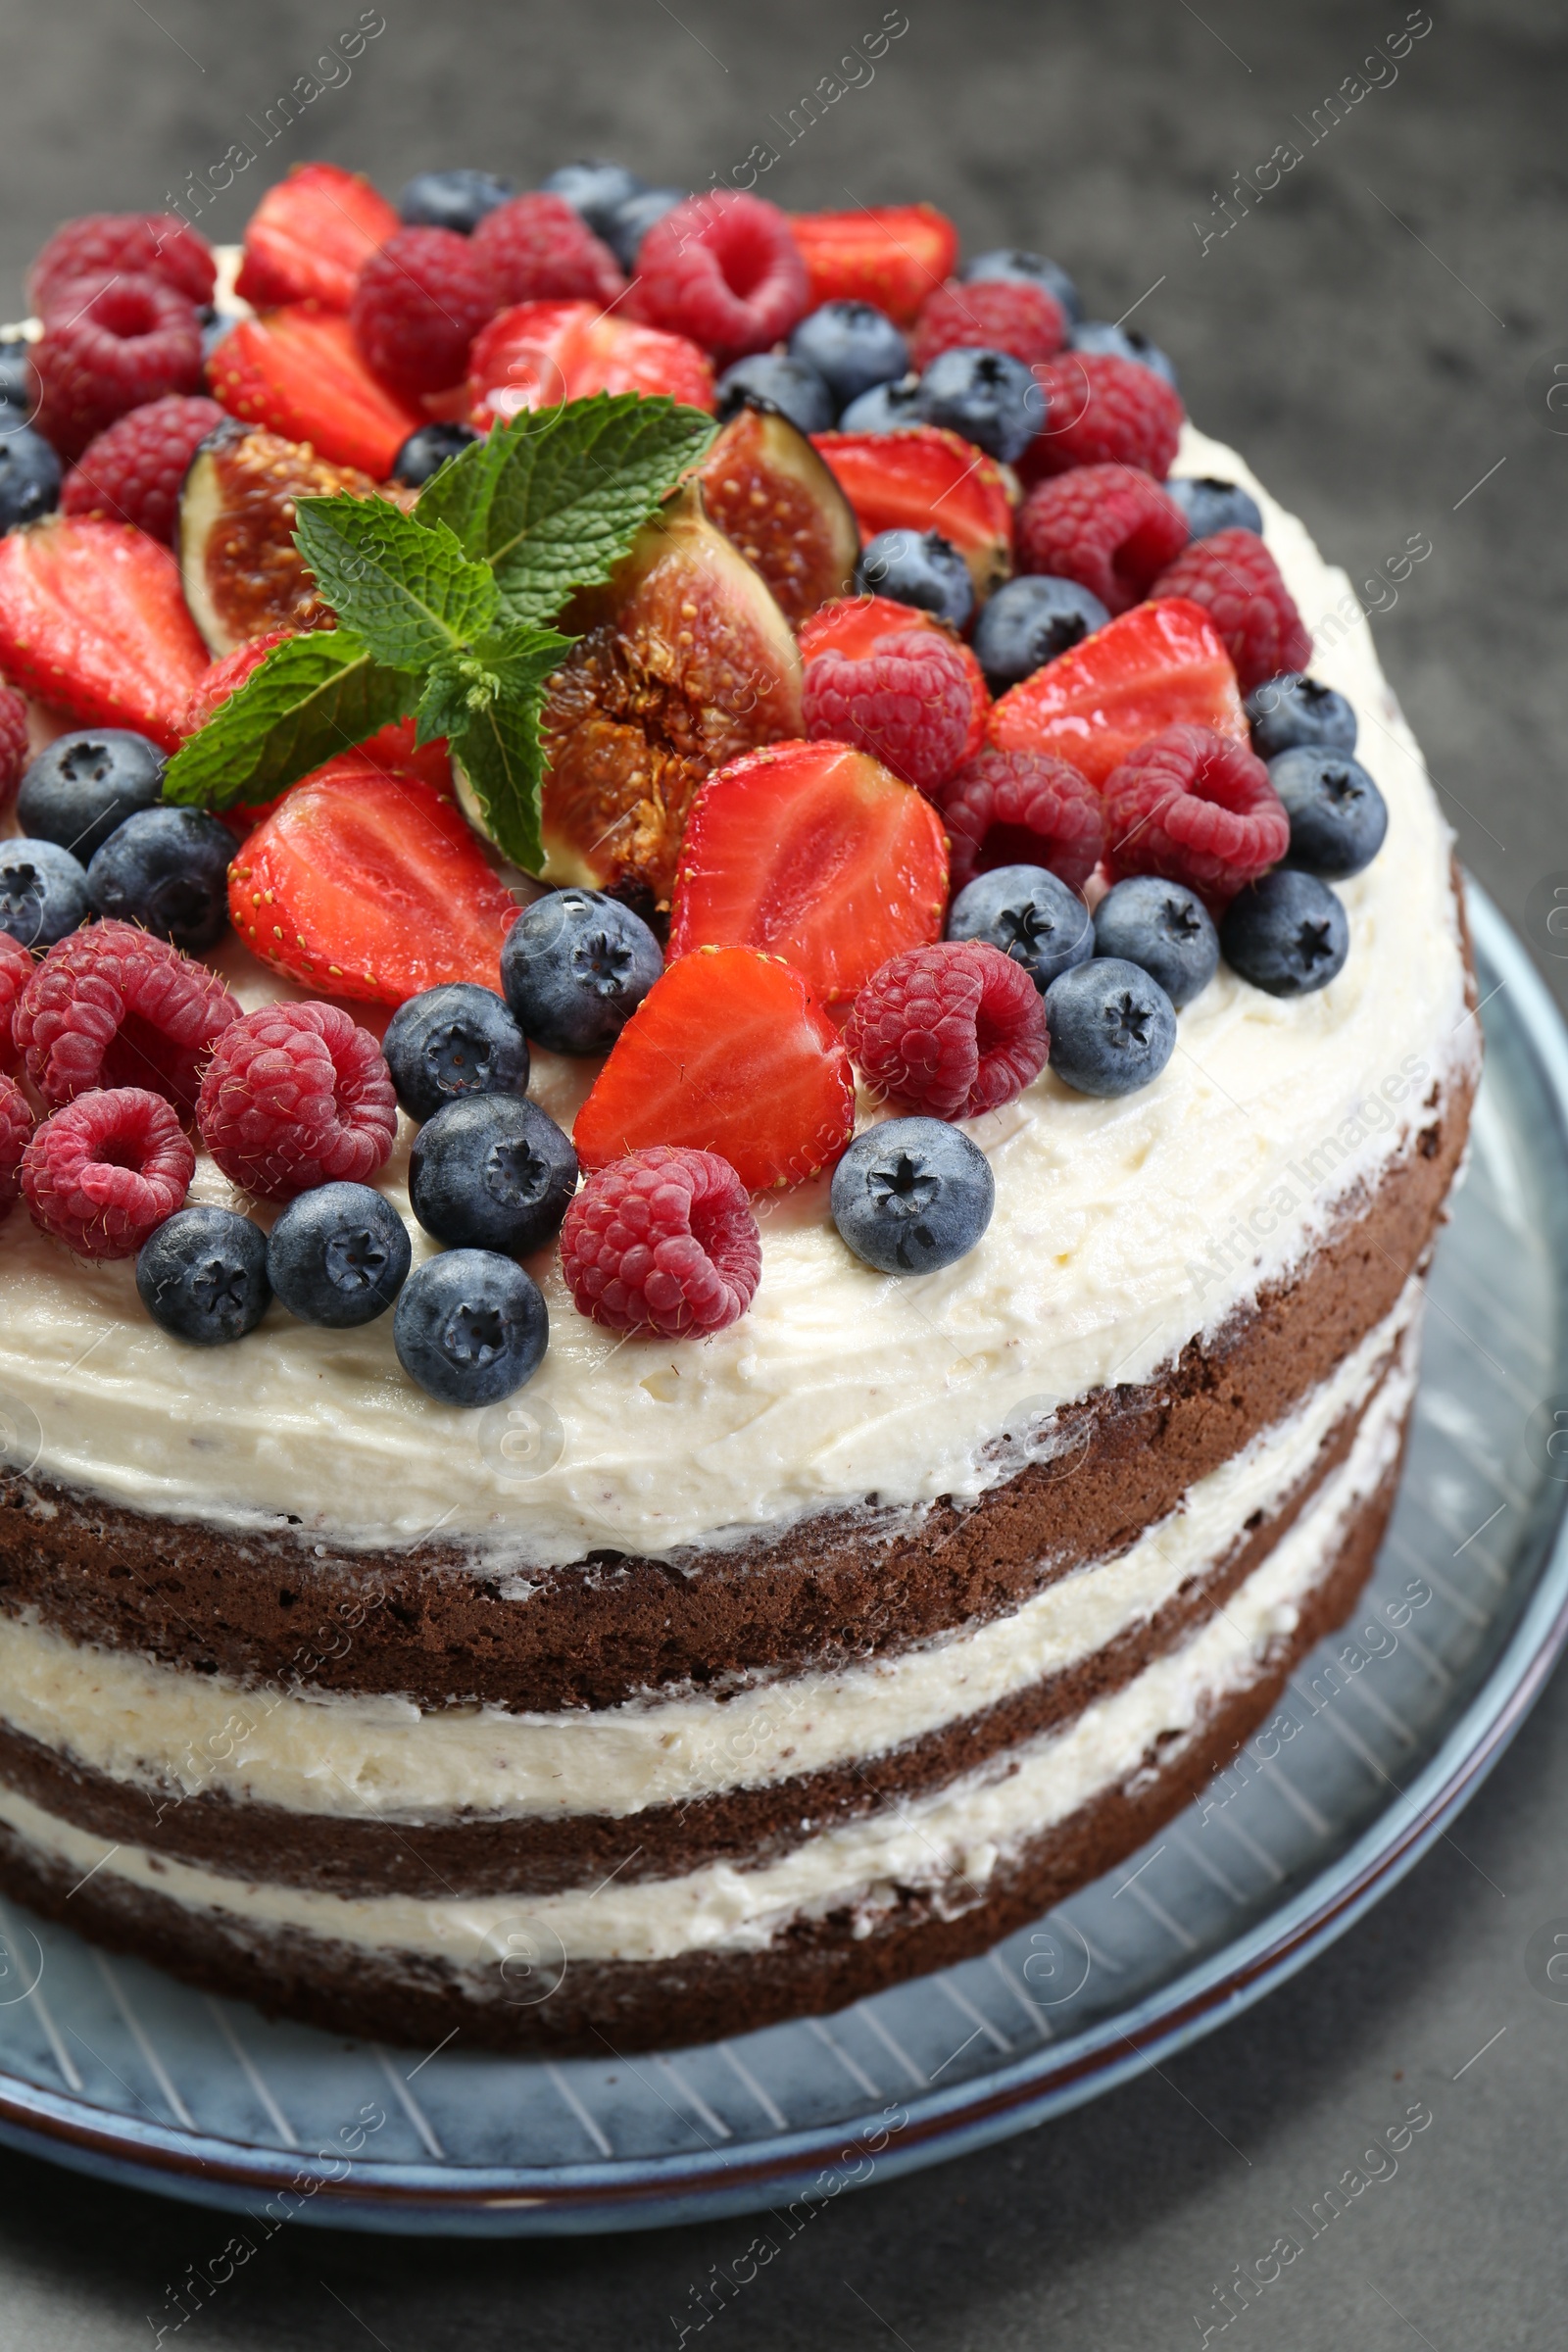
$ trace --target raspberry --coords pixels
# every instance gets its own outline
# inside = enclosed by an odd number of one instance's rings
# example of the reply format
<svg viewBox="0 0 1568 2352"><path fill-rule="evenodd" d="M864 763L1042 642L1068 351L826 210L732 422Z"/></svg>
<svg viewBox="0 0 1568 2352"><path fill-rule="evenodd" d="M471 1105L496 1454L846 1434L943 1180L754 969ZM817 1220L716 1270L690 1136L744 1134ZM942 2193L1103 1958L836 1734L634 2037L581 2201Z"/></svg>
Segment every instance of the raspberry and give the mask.
<svg viewBox="0 0 1568 2352"><path fill-rule="evenodd" d="M27 705L24 697L9 686L0 684L0 804L8 803L17 790L30 759L27 725Z"/></svg>
<svg viewBox="0 0 1568 2352"><path fill-rule="evenodd" d="M445 390L465 379L469 343L498 308L490 275L469 238L440 227L414 226L400 229L363 265L349 315L360 351L371 370L400 392L414 396Z"/></svg>
<svg viewBox="0 0 1568 2352"><path fill-rule="evenodd" d="M1247 745L1200 726L1179 723L1146 740L1111 773L1104 784L1107 856L1114 878L1146 873L1191 885L1214 911L1287 855L1291 825L1264 764Z"/></svg>
<svg viewBox="0 0 1568 2352"><path fill-rule="evenodd" d="M1025 969L986 941L949 942L908 950L886 962L855 1000L844 1034L848 1050L870 1087L931 1116L951 1120L976 1116L1011 1101L1038 1076L1048 1057L1049 1040L1043 1000Z"/></svg>
<svg viewBox="0 0 1568 2352"><path fill-rule="evenodd" d="M810 306L808 270L784 213L753 194L715 189L677 205L649 230L637 254L639 305L649 323L686 336L725 362L765 349L788 334Z"/></svg>
<svg viewBox="0 0 1568 2352"><path fill-rule="evenodd" d="M65 479L60 504L66 514L99 516L131 523L167 545L172 543L183 478L199 443L223 420L224 412L211 399L173 394L132 410L97 436Z"/></svg>
<svg viewBox="0 0 1568 2352"><path fill-rule="evenodd" d="M13 1036L13 1016L19 1000L37 967L30 953L9 934L0 933L0 1071L16 1073L22 1066L22 1055Z"/></svg>
<svg viewBox="0 0 1568 2352"><path fill-rule="evenodd" d="M70 936L51 949L28 981L15 1011L12 1029L31 1082L51 1108L98 1087L151 1089L190 1116L197 1102L199 1063L220 1031L237 1017L240 1007L214 972L164 942L122 921L107 920Z"/></svg>
<svg viewBox="0 0 1568 2352"><path fill-rule="evenodd" d="M614 256L564 199L552 193L532 192L510 199L486 215L467 240L474 266L489 281L492 311L533 300L588 300L607 307L624 293L626 281Z"/></svg>
<svg viewBox="0 0 1568 2352"><path fill-rule="evenodd" d="M282 1201L329 1181L367 1182L389 1157L396 1129L396 1102L390 1074L375 1039L335 1005L314 1003L269 1004L230 1023L220 1038L202 1080L197 1118L201 1138L222 1173L243 1191Z"/></svg>
<svg viewBox="0 0 1568 2352"><path fill-rule="evenodd" d="M1311 660L1312 639L1268 549L1254 532L1233 526L1195 543L1161 572L1149 591L1152 598L1183 597L1204 608L1229 652L1243 695L1281 673L1305 671Z"/></svg>
<svg viewBox="0 0 1568 2352"><path fill-rule="evenodd" d="M133 1256L153 1232L183 1204L194 1171L195 1153L172 1107L160 1096L136 1087L85 1093L45 1120L32 1135L22 1158L21 1186L35 1225L81 1255L100 1260Z"/></svg>
<svg viewBox="0 0 1568 2352"><path fill-rule="evenodd" d="M942 353L954 348L980 348L1007 352L1029 366L1052 360L1066 340L1066 318L1059 303L1042 283L998 280L972 283L950 282L938 288L924 304L912 340L911 363L920 371Z"/></svg>
<svg viewBox="0 0 1568 2352"><path fill-rule="evenodd" d="M1020 461L1019 470L1028 482L1064 472L1075 466L1111 462L1136 467L1163 481L1176 452L1184 409L1174 389L1148 366L1114 356L1069 352L1036 368L1049 402L1046 427Z"/></svg>
<svg viewBox="0 0 1568 2352"><path fill-rule="evenodd" d="M1127 611L1147 594L1152 583L1187 543L1189 526L1183 512L1148 475L1118 463L1084 465L1067 473L1037 484L1024 501L1016 521L1019 571L1069 578L1098 596L1113 615Z"/></svg>
<svg viewBox="0 0 1568 2352"><path fill-rule="evenodd" d="M172 215L95 214L67 222L46 241L27 273L27 291L34 311L47 318L58 287L82 278L130 273L156 277L198 307L212 302L216 279L216 262L209 244L183 220Z"/></svg>
<svg viewBox="0 0 1568 2352"><path fill-rule="evenodd" d="M989 702L983 675L971 651L939 629L928 627L890 632L858 658L831 646L807 661L803 692L804 727L808 738L836 740L869 752L904 780L931 794L980 745Z"/></svg>
<svg viewBox="0 0 1568 2352"><path fill-rule="evenodd" d="M195 394L201 390L203 365L199 322L192 303L157 277L127 274L117 279L76 280L56 290L59 307L30 350L40 388L38 427L64 457L78 459L95 436L124 414L171 393Z"/></svg>
<svg viewBox="0 0 1568 2352"><path fill-rule="evenodd" d="M11 1077L0 1077L0 1221L8 1216L20 1194L24 1154L33 1127L32 1111L22 1090Z"/></svg>
<svg viewBox="0 0 1568 2352"><path fill-rule="evenodd" d="M713 1152L683 1147L655 1147L639 1151L591 1175L566 1211L561 1234L562 1268L579 1312L612 1331L675 1338L706 1335L723 1329L748 1311L761 1272L760 1237L745 1186L729 1163Z"/></svg>
<svg viewBox="0 0 1568 2352"><path fill-rule="evenodd" d="M956 894L978 874L1014 863L1047 867L1072 888L1081 891L1103 852L1104 822L1101 797L1071 765L1047 754L987 748L959 768L933 797L951 837L951 885Z"/></svg>

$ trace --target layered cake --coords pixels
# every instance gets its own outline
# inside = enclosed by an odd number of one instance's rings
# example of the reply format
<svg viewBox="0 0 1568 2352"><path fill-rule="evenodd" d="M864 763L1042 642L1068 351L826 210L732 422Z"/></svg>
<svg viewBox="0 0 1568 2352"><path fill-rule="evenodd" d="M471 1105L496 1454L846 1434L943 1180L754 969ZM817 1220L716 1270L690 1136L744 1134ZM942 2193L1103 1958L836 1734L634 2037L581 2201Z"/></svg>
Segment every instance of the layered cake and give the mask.
<svg viewBox="0 0 1568 2352"><path fill-rule="evenodd" d="M32 744L0 880L10 1066L0 1292L0 1886L23 1903L200 1984L347 2033L560 2050L675 2044L829 2008L985 1948L1129 1854L1231 1757L1368 1576L1394 1497L1417 1371L1423 1275L1463 1153L1480 1043L1449 836L1353 595L1238 457L1186 424L1162 354L1083 319L1063 272L1028 254L959 265L941 215L783 217L754 198L675 200L594 166L524 198L479 173L425 174L392 207L316 166L263 200L236 278L213 267L190 225L113 217L60 232L31 281L40 320L0 555L0 660ZM620 497L598 551L521 575L466 483L593 417L582 444ZM561 620L539 662L544 756L532 818L479 738L530 646ZM446 632L419 704L380 638L420 511L446 525L419 593ZM300 711L346 677L368 645L331 760ZM740 582L720 626L681 564L696 532L703 576ZM82 292L117 361L71 345ZM519 1198L477 1197L502 1152Z"/></svg>

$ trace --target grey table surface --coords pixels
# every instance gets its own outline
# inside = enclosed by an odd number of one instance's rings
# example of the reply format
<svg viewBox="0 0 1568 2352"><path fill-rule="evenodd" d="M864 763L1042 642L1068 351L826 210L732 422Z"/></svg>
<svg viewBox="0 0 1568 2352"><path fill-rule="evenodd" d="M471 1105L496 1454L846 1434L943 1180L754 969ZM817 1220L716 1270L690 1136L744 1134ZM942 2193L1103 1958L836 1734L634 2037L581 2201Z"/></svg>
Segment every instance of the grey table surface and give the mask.
<svg viewBox="0 0 1568 2352"><path fill-rule="evenodd" d="M276 0L245 11L187 0L11 0L0 38L0 315L17 315L24 264L57 220L91 209L159 208L240 143L259 157L201 217L213 235L235 235L263 181L313 155L367 169L390 194L417 167L470 161L531 179L579 153L618 155L653 180L704 185L764 144L781 152L759 188L795 207L931 197L956 216L970 251L1006 240L1048 250L1073 269L1094 315L1128 312L1173 354L1198 421L1242 449L1357 584L1469 864L1526 933L1565 1003L1568 973L1544 932L1541 886L1568 869L1562 741L1568 726L1568 419L1547 397L1568 375L1568 19L1552 0L1396 1L1125 0L1027 6L1019 0L804 0L769 10L684 0L577 0L575 5ZM1411 2101L1429 2104L1433 2126L1229 2330L1261 2352L1546 2347L1565 2340L1568 2010L1538 1995L1523 1967L1531 1932L1568 1907L1568 1685L1561 1676L1449 1838L1304 1975L1158 2073L996 2150L845 2198L701 2329L693 2292L746 2248L746 2222L614 2239L500 2245L285 2231L182 2331L208 2347L641 2346L703 2340L767 2347L1179 2347L1202 2342L1217 2282L1265 2252ZM222 2236L215 2218L0 2153L0 2343L50 2352L148 2343L170 2287ZM792 138L790 111L851 53L845 94ZM318 94L266 145L268 108L303 76ZM1418 532L1433 552L1396 589L1382 566ZM1255 172L1285 141L1302 160L1262 195ZM863 44L882 25L903 26L873 65Z"/></svg>

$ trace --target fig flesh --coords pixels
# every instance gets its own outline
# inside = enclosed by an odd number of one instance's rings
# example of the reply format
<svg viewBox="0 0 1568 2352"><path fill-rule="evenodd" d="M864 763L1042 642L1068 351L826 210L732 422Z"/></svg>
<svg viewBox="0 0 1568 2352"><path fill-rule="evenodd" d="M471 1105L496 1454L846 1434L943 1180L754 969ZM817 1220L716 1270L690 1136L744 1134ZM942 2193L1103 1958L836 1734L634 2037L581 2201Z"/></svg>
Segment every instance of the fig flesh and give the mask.
<svg viewBox="0 0 1568 2352"><path fill-rule="evenodd" d="M220 425L201 445L187 471L180 498L177 548L186 602L206 643L217 657L274 629L306 630L332 625L333 614L319 597L293 541L298 497L345 492L366 497L381 493L367 473L319 458L311 447L234 419Z"/></svg>
<svg viewBox="0 0 1568 2352"><path fill-rule="evenodd" d="M850 592L861 541L854 511L828 465L795 424L779 413L746 406L720 432L698 471L710 517L764 578L786 617L797 627L826 603Z"/></svg>

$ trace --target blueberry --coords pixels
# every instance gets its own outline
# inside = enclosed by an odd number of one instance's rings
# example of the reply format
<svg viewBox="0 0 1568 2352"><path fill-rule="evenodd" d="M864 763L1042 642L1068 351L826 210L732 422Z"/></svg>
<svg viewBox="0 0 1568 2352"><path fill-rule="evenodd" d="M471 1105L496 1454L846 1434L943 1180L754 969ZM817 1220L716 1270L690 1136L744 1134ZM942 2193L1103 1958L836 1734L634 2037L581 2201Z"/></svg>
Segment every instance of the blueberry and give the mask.
<svg viewBox="0 0 1568 2352"><path fill-rule="evenodd" d="M1051 1066L1067 1085L1083 1093L1112 1098L1133 1092L1154 1080L1167 1064L1176 1043L1176 1015L1168 995L1149 973L1126 958L1097 956L1062 974L1046 993Z"/></svg>
<svg viewBox="0 0 1568 2352"><path fill-rule="evenodd" d="M17 806L18 819L26 833L72 851L85 864L131 814L161 806L165 754L147 738L126 730L75 731L59 737L31 761L24 776Z"/></svg>
<svg viewBox="0 0 1568 2352"><path fill-rule="evenodd" d="M1332 749L1348 755L1354 752L1358 735L1355 710L1344 695L1303 674L1286 672L1263 682L1248 697L1245 706L1250 722L1253 750L1266 761L1300 744Z"/></svg>
<svg viewBox="0 0 1568 2352"><path fill-rule="evenodd" d="M1244 889L1233 899L1221 922L1220 939L1226 959L1241 977L1271 996L1288 997L1312 993L1331 982L1344 965L1348 950L1348 925L1342 903L1326 884L1307 872L1279 867Z"/></svg>
<svg viewBox="0 0 1568 2352"><path fill-rule="evenodd" d="M1175 389L1177 382L1176 370L1168 356L1139 330L1127 330L1111 321L1084 321L1074 327L1070 346L1080 353L1118 357L1148 366Z"/></svg>
<svg viewBox="0 0 1568 2352"><path fill-rule="evenodd" d="M173 1336L199 1346L222 1345L243 1337L261 1321L270 1298L267 1237L257 1223L225 1207L190 1206L177 1211L158 1227L136 1255L135 1280L142 1301L154 1321Z"/></svg>
<svg viewBox="0 0 1568 2352"><path fill-rule="evenodd" d="M903 333L886 314L867 302L845 300L823 304L801 320L789 338L790 356L813 368L827 384L839 412L870 389L902 379L909 369L908 345Z"/></svg>
<svg viewBox="0 0 1568 2352"><path fill-rule="evenodd" d="M953 940L981 939L995 946L1027 969L1042 995L1059 974L1085 961L1095 951L1095 931L1084 900L1047 867L1015 863L983 872L956 894L948 919L947 936Z"/></svg>
<svg viewBox="0 0 1568 2352"><path fill-rule="evenodd" d="M912 373L896 381L875 386L850 403L839 419L839 429L858 433L882 433L917 425L922 421L917 405L920 379Z"/></svg>
<svg viewBox="0 0 1568 2352"><path fill-rule="evenodd" d="M1142 874L1117 883L1099 904L1094 916L1095 954L1103 958L1118 958L1137 965L1158 983L1177 1009L1190 1003L1207 986L1217 968L1219 946L1215 925L1201 900L1184 883Z"/></svg>
<svg viewBox="0 0 1568 2352"><path fill-rule="evenodd" d="M394 1314L394 1343L402 1367L416 1384L439 1401L464 1406L487 1405L515 1392L536 1372L548 1345L548 1307L535 1282L510 1258L484 1250L457 1249L435 1255L416 1268L402 1288Z"/></svg>
<svg viewBox="0 0 1568 2352"><path fill-rule="evenodd" d="M0 407L0 533L38 518L58 507L62 478L61 461L49 444L27 425L17 420L6 430L6 419L15 414L7 407Z"/></svg>
<svg viewBox="0 0 1568 2352"><path fill-rule="evenodd" d="M1007 582L993 595L983 609L973 634L973 648L994 694L1015 684L1109 622L1109 612L1094 594L1073 580L1047 575L1022 575Z"/></svg>
<svg viewBox="0 0 1568 2352"><path fill-rule="evenodd" d="M410 1157L410 1200L417 1221L442 1243L525 1254L549 1241L559 1228L577 1182L577 1160L569 1139L534 1102L514 1095L463 1096L446 1104L418 1130Z"/></svg>
<svg viewBox="0 0 1568 2352"><path fill-rule="evenodd" d="M623 905L597 891L573 887L555 892L527 907L506 936L501 955L502 987L513 1015L526 1036L551 1051L573 1055L606 1053L662 971L662 955L651 928Z"/></svg>
<svg viewBox="0 0 1568 2352"><path fill-rule="evenodd" d="M838 410L827 384L815 368L797 359L760 352L735 362L718 377L716 413L720 421L727 421L751 401L778 410L805 434L828 431L833 424Z"/></svg>
<svg viewBox="0 0 1568 2352"><path fill-rule="evenodd" d="M1060 266L1046 257L1023 249L991 249L964 265L959 273L961 282L1012 281L1043 284L1058 301L1071 323L1082 318L1082 302L1073 279Z"/></svg>
<svg viewBox="0 0 1568 2352"><path fill-rule="evenodd" d="M479 221L516 192L514 181L471 167L423 172L411 178L400 191L396 207L400 220L406 225L434 226L469 235Z"/></svg>
<svg viewBox="0 0 1568 2352"><path fill-rule="evenodd" d="M1188 516L1191 538L1198 541L1225 528L1240 527L1261 535L1263 526L1260 509L1251 495L1238 485L1215 477L1169 477L1163 485L1166 493Z"/></svg>
<svg viewBox="0 0 1568 2352"><path fill-rule="evenodd" d="M956 349L942 353L922 374L916 402L919 418L924 422L952 429L998 460L1008 463L1020 458L1046 422L1046 395L1029 367L1009 354L982 349Z"/></svg>
<svg viewBox="0 0 1568 2352"><path fill-rule="evenodd" d="M26 337L12 335L0 339L0 404L16 412L23 417L30 420L37 408L38 387L30 357L30 345ZM15 429L15 419L0 424L0 430Z"/></svg>
<svg viewBox="0 0 1568 2352"><path fill-rule="evenodd" d="M134 923L188 954L201 954L215 945L228 926L228 870L235 852L235 837L217 815L187 808L164 807L138 811L122 823L92 858L87 870L88 893L95 912Z"/></svg>
<svg viewBox="0 0 1568 2352"><path fill-rule="evenodd" d="M475 983L458 982L435 986L405 1002L393 1015L381 1043L400 1103L413 1119L426 1120L457 1097L479 1094L525 1094L531 1067L527 1044L501 996Z"/></svg>
<svg viewBox="0 0 1568 2352"><path fill-rule="evenodd" d="M842 1238L858 1256L883 1273L927 1273L953 1263L975 1246L990 1223L995 1201L995 1178L986 1156L960 1129L930 1117L907 1117L875 1126L856 1139L834 1169L830 1194L832 1214Z"/></svg>
<svg viewBox="0 0 1568 2352"><path fill-rule="evenodd" d="M633 196L615 210L606 226L599 232L628 274L634 270L638 251L649 230L669 211L686 200L686 192L672 187L646 189Z"/></svg>
<svg viewBox="0 0 1568 2352"><path fill-rule="evenodd" d="M1268 761L1269 775L1291 820L1290 865L1328 880L1343 880L1362 870L1377 856L1387 833L1388 813L1384 798L1370 774L1349 755L1323 745L1298 745Z"/></svg>
<svg viewBox="0 0 1568 2352"><path fill-rule="evenodd" d="M363 1184L337 1181L305 1192L288 1204L275 1223L267 1244L267 1269L271 1288L288 1311L302 1321L334 1329L356 1327L381 1316L392 1304L410 1270L413 1247L405 1223L383 1195Z"/></svg>
<svg viewBox="0 0 1568 2352"><path fill-rule="evenodd" d="M409 487L420 487L447 464L480 437L472 427L457 421L443 421L423 425L411 434L400 447L393 462L391 478Z"/></svg>
<svg viewBox="0 0 1568 2352"><path fill-rule="evenodd" d="M647 192L647 183L619 164L585 159L557 169L540 183L543 191L560 195L574 209L595 233L603 237L613 223L616 213L634 198Z"/></svg>
<svg viewBox="0 0 1568 2352"><path fill-rule="evenodd" d="M929 611L959 628L966 622L973 606L973 581L966 563L953 543L934 530L923 533L909 528L895 528L879 533L864 546L856 567L855 580L858 590Z"/></svg>
<svg viewBox="0 0 1568 2352"><path fill-rule="evenodd" d="M28 949L45 950L79 927L90 911L86 870L70 853L45 839L14 838L0 842L0 928Z"/></svg>

